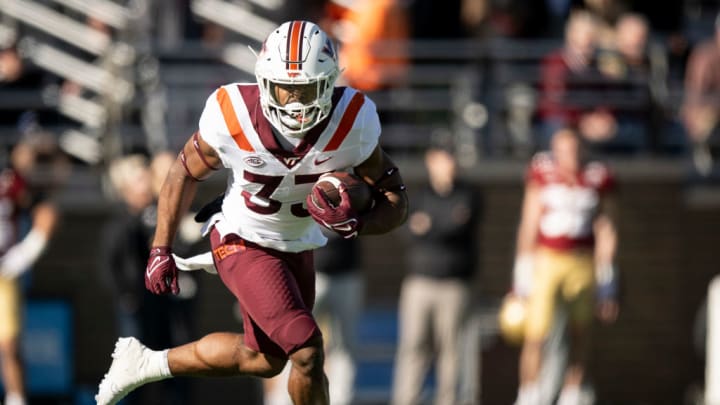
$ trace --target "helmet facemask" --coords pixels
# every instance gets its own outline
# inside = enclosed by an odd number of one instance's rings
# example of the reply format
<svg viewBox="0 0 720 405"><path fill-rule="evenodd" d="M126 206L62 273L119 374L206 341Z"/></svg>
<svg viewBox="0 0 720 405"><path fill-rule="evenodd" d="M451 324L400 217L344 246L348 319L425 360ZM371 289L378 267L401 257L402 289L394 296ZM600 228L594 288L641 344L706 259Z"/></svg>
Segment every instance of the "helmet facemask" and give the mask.
<svg viewBox="0 0 720 405"><path fill-rule="evenodd" d="M331 100L335 77L323 77L311 79L279 80L271 80L267 78L257 77L261 88L261 96L264 114L275 128L284 136L300 138L308 131L326 118L331 108ZM300 93L298 97L290 96L288 103L278 99L278 91L275 87L280 87L289 93ZM304 89L296 91L290 90L294 85Z"/></svg>

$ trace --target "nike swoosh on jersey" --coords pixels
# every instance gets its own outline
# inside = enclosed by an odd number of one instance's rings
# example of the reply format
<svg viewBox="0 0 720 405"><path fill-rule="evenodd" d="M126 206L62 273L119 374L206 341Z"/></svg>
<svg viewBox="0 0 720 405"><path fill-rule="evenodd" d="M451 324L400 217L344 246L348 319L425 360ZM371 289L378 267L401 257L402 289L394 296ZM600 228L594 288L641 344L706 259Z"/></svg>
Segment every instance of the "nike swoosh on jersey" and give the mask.
<svg viewBox="0 0 720 405"><path fill-rule="evenodd" d="M147 271L146 275L149 279L155 271L161 266L169 260L169 257L165 256L166 257L156 256Z"/></svg>
<svg viewBox="0 0 720 405"><path fill-rule="evenodd" d="M314 161L315 166L316 165L320 165L326 162L331 159L332 159L333 156L329 156L324 159L319 159L317 157Z"/></svg>

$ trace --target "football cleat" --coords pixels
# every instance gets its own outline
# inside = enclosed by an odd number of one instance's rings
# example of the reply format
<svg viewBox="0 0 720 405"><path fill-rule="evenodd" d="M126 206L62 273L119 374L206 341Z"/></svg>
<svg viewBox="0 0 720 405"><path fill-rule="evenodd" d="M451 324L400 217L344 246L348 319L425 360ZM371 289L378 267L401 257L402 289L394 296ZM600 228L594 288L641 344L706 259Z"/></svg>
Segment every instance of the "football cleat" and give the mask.
<svg viewBox="0 0 720 405"><path fill-rule="evenodd" d="M113 360L109 369L100 383L98 393L95 398L98 405L114 405L136 388L150 382L164 378L151 372L149 358L152 351L133 337L128 338L119 338L115 345L112 355Z"/></svg>

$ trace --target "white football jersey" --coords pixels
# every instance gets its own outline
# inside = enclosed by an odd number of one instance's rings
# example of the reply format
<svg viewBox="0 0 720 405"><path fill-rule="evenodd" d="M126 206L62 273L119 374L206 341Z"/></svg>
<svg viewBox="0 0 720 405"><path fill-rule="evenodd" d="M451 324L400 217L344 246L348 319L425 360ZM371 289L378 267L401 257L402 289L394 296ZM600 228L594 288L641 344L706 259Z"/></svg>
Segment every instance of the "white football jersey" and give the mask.
<svg viewBox="0 0 720 405"><path fill-rule="evenodd" d="M312 186L321 174L332 171L349 169L359 165L367 159L378 144L380 125L374 102L353 88L336 87L333 96L333 107L329 118L310 130L293 150L285 150L277 140L271 125L263 115L259 100L259 87L255 84L234 83L220 87L208 98L199 123L200 136L217 151L224 167L229 169L228 183L221 211L206 224L206 229L214 225L222 236L234 233L249 241L281 251L296 252L312 249L324 245L326 240L315 221L310 217L304 205Z"/></svg>

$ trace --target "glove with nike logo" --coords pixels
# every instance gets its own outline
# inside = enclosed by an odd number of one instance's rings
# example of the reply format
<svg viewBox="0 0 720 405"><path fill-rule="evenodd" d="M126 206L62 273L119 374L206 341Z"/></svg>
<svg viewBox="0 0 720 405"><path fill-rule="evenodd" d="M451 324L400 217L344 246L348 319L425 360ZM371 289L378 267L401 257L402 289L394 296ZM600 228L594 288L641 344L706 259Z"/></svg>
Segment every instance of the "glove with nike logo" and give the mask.
<svg viewBox="0 0 720 405"><path fill-rule="evenodd" d="M338 189L341 200L340 204L336 207L331 204L320 189L314 188L311 193L306 199L307 210L315 221L329 229L337 233L345 239L354 239L359 233L363 224L359 215L352 207L350 197L345 186L341 184Z"/></svg>
<svg viewBox="0 0 720 405"><path fill-rule="evenodd" d="M145 285L148 290L155 294L160 295L171 292L175 295L179 294L178 277L178 272L176 266L170 247L165 246L151 248L149 257L145 273Z"/></svg>

